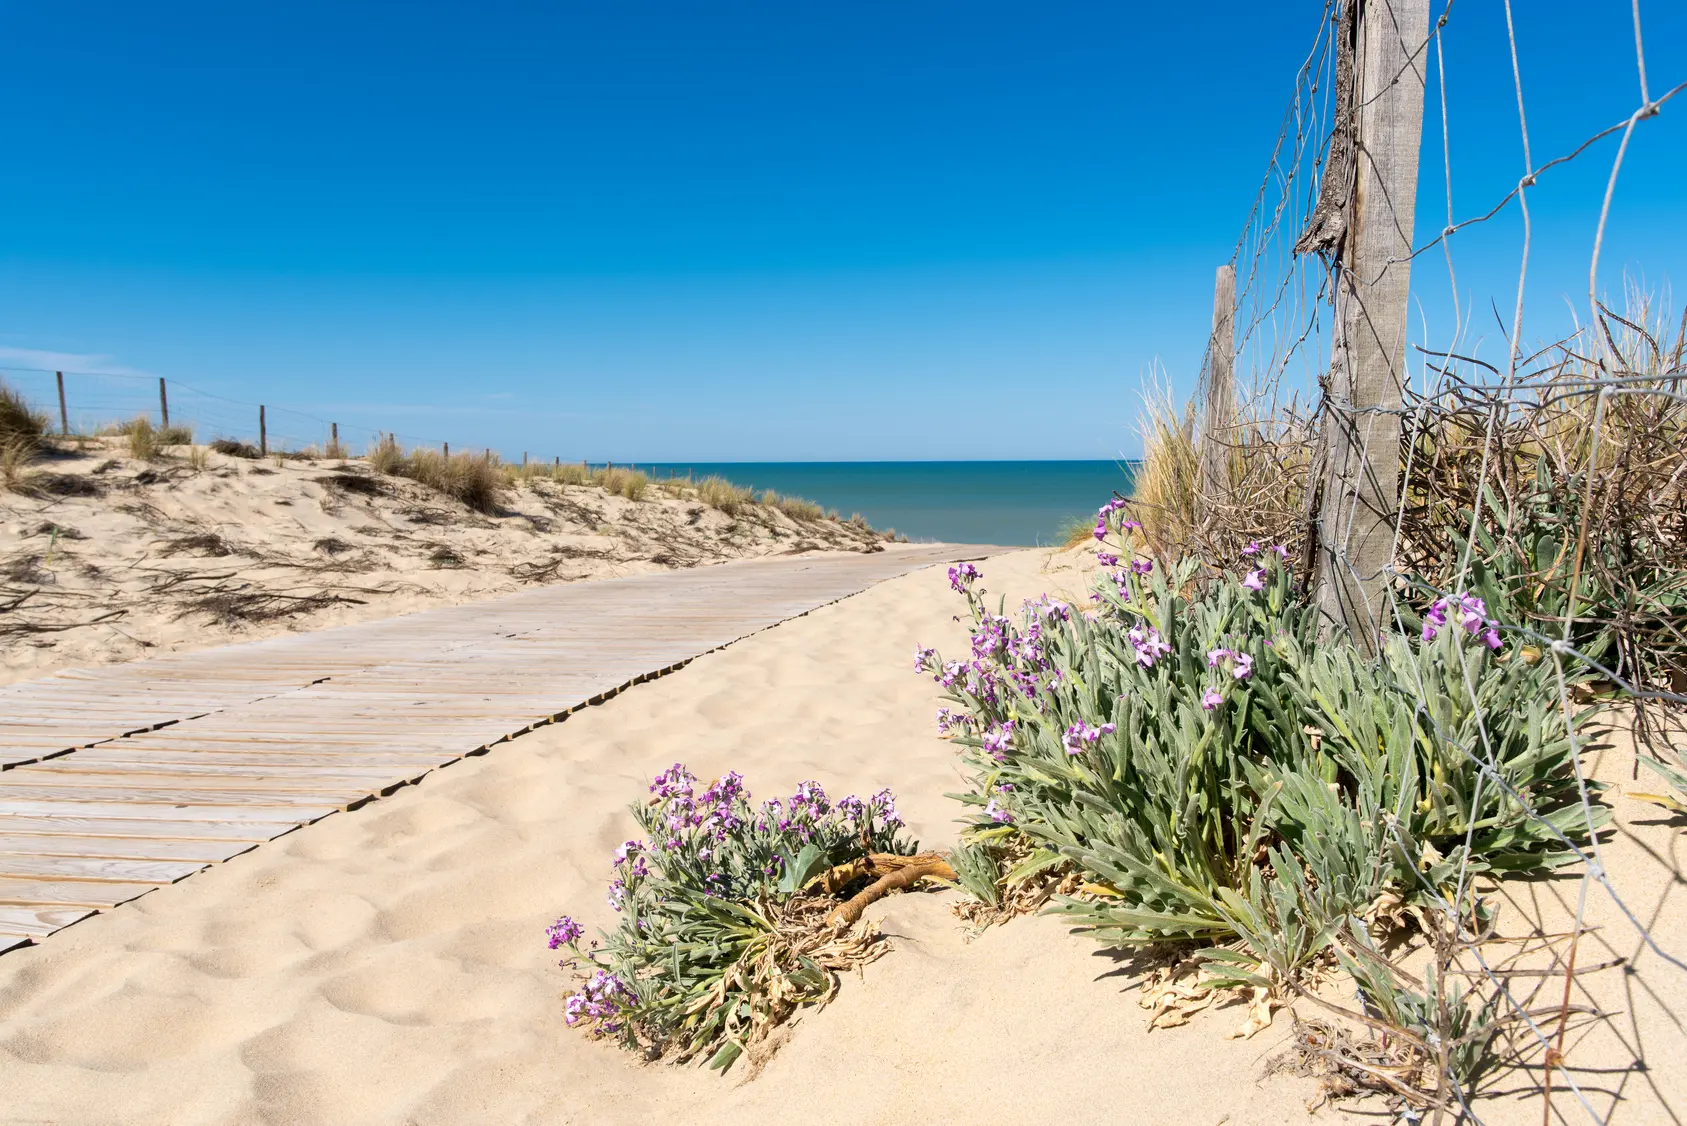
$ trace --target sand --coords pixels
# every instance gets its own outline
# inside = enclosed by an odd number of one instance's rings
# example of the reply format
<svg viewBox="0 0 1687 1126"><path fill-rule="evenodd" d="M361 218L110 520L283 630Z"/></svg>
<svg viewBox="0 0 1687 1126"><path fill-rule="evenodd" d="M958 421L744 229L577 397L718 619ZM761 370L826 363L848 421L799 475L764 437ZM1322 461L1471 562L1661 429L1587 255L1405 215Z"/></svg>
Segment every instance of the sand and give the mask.
<svg viewBox="0 0 1687 1126"><path fill-rule="evenodd" d="M0 490L0 678L0 685L70 666L83 667L400 614L497 595L541 583L610 577L760 556L826 550L877 550L881 537L861 524L834 520L797 521L778 510L752 505L734 514L651 487L637 502L593 486L565 486L542 480L506 491L501 514L489 517L408 479L372 475L360 459L248 459L207 452L207 468L192 469L181 446L170 457L146 462L125 457L120 439L91 439L86 450L52 449L26 473L24 492Z"/></svg>
<svg viewBox="0 0 1687 1126"><path fill-rule="evenodd" d="M1339 1111L1308 1112L1317 1084L1269 1068L1290 1034L1287 1016L1250 1041L1224 1038L1244 1020L1240 1007L1207 1010L1186 1027L1149 1032L1138 1004L1138 969L1047 918L1018 919L971 940L942 893L897 896L872 911L896 946L822 1011L804 1016L759 1078L647 1064L564 1027L560 997L569 981L544 946L543 927L564 910L596 928L614 919L603 898L611 849L635 830L625 807L652 774L679 760L704 777L737 768L760 798L817 778L835 795L893 786L913 831L929 846L953 841L954 753L933 731L934 685L911 671L914 644L965 644L940 568L914 573L753 637L349 814L339 814L55 935L44 944L0 957L0 1120L9 1123L930 1123L991 1122L1263 1124L1337 1120ZM1577 1035L1571 1056L1589 1087L1623 1088L1615 1122L1675 1121L1683 1106L1679 1020L1687 1005L1680 977L1651 962L1642 974L1605 973L1624 1016ZM1623 830L1606 847L1606 864L1667 948L1687 947L1682 831L1637 803L1618 801ZM1085 573L1072 557L1026 551L985 563L985 585L1010 596L1081 589ZM1540 1104L1515 1096L1495 1102L1485 1121L1540 1121ZM1633 939L1610 924L1600 939L1631 955ZM1549 898L1575 895L1573 884L1527 885ZM1632 1068L1635 1051L1652 1062L1649 1076ZM1617 751L1600 771L1625 774ZM1560 1096L1565 1121L1583 1116ZM1386 1122L1376 1099L1360 1109Z"/></svg>

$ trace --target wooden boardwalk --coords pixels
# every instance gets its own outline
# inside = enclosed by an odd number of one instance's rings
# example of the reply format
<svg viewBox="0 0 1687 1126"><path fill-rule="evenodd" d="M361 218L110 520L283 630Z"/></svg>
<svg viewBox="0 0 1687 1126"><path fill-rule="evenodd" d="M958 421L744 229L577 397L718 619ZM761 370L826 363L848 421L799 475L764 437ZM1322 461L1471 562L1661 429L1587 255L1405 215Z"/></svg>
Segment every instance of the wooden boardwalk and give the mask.
<svg viewBox="0 0 1687 1126"><path fill-rule="evenodd" d="M858 556L737 562L699 569L562 585L412 615L91 670L73 670L0 689L0 951L15 948L332 813L353 807L641 681L672 670L701 654L920 566L983 554L980 548L923 545Z"/></svg>

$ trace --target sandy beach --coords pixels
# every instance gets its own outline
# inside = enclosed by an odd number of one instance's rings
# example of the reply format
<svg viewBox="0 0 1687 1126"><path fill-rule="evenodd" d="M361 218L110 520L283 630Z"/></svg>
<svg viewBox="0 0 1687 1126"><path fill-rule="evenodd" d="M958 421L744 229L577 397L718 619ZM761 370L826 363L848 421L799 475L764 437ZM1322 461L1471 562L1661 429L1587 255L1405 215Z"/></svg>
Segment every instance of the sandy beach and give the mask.
<svg viewBox="0 0 1687 1126"><path fill-rule="evenodd" d="M1141 967L1045 918L1020 918L975 937L948 909L955 893L894 896L873 910L895 949L848 981L831 1007L802 1016L760 1076L648 1064L563 1026L561 996L570 982L542 941L545 924L565 910L595 929L614 918L603 899L610 851L635 828L625 806L655 773L680 760L704 777L739 769L759 796L782 794L811 777L835 794L893 787L913 832L929 847L953 842L953 750L933 732L934 686L909 668L915 643L955 646L965 639L940 567L907 575L753 637L350 813L338 814L0 959L0 1079L7 1123L320 1123L967 1122L1277 1123L1310 1120L1318 1084L1272 1067L1291 1036L1287 1014L1251 1040L1225 1038L1244 1021L1241 1006L1209 1008L1184 1028L1150 1031L1138 1000ZM1619 1122L1668 1121L1685 1096L1679 1072L1654 1055L1650 1074L1633 1069L1634 1057L1679 1042L1683 978L1648 958L1607 903L1594 902L1588 917L1605 928L1583 950L1587 961L1629 956L1637 969L1581 978L1618 1017L1577 1026L1569 1054L1586 1091ZM1616 798L1621 830L1606 847L1605 862L1667 950L1687 942L1682 833L1652 808ZM1008 596L1081 592L1089 574L1074 556L1027 550L986 562L986 585ZM1540 1121L1535 1071L1509 1073L1483 1121ZM1572 881L1526 885L1538 912L1575 899ZM1582 1113L1562 1094L1553 1103L1569 1122ZM1627 779L1616 751L1598 770Z"/></svg>
<svg viewBox="0 0 1687 1126"><path fill-rule="evenodd" d="M846 519L797 520L775 508L752 504L731 513L651 484L637 500L591 485L567 485L536 477L504 490L497 514L480 514L416 481L372 473L365 461L323 458L251 459L204 451L205 467L190 466L186 447L151 462L126 456L121 439L83 439L82 447L63 441L36 462L19 488L0 492L0 602L10 603L0 685L70 666L84 667L386 617L489 597L536 585L679 569L734 559L838 550L877 550L882 536Z"/></svg>

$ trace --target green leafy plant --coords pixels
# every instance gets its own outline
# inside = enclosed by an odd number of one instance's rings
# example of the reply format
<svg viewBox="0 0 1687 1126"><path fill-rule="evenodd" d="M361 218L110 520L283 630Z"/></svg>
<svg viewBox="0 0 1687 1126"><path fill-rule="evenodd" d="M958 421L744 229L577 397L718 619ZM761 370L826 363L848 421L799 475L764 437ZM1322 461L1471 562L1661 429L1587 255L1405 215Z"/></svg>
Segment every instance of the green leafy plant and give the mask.
<svg viewBox="0 0 1687 1126"><path fill-rule="evenodd" d="M833 804L816 782L803 782L791 798L752 806L741 776L731 772L698 793L696 778L678 763L651 784L652 800L631 807L647 836L618 848L608 902L620 915L619 924L583 955L578 944L584 928L566 915L549 929L551 948L568 946L591 968L568 1001L566 1020L653 1058L706 1059L711 1067L726 1069L801 1005L826 1002L837 988L837 973L875 958L882 948L870 928L837 926L829 917L839 903L829 892L811 886L873 854L912 855L888 789L863 800L850 795Z"/></svg>
<svg viewBox="0 0 1687 1126"><path fill-rule="evenodd" d="M1572 858L1588 830L1573 769L1573 730L1546 684L1547 670L1508 652L1478 598L1426 610L1421 635L1391 639L1381 662L1369 663L1350 644L1316 640L1317 618L1298 596L1282 549L1245 548L1239 575L1185 561L1169 571L1128 553L1135 522L1120 520L1121 501L1104 508L1095 532L1106 571L1085 614L1048 599L1026 605L1018 623L986 607L970 564L951 570L951 581L968 599L974 623L971 660L945 662L927 649L917 657L961 707L940 712L940 723L959 745L974 788L956 796L969 808L969 837L980 842L1023 836L1036 852L1073 861L1088 881L1081 894L1060 898L1054 910L1111 945L1198 944L1224 984L1282 987L1328 949L1337 931L1387 892L1418 903L1434 900L1471 870L1547 870ZM1127 537L1117 554L1104 542L1116 529Z"/></svg>

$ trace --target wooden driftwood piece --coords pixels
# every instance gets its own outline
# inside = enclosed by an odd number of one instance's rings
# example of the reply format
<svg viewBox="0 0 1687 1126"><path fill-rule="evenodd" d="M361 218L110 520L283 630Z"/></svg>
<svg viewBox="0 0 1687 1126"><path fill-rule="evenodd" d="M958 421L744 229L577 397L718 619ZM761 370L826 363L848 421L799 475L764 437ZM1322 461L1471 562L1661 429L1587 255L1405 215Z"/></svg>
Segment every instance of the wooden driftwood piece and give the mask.
<svg viewBox="0 0 1687 1126"><path fill-rule="evenodd" d="M839 928L850 926L859 920L865 908L890 893L910 887L921 879L929 877L950 880L957 880L957 875L944 854L928 853L911 856L875 853L868 856L864 862L857 862L857 874L878 874L873 883L833 910L827 917L827 924ZM831 879L838 869L821 876L822 882Z"/></svg>

